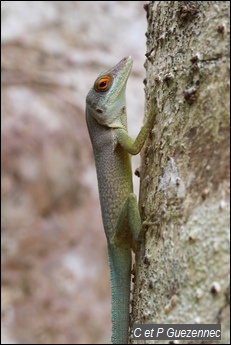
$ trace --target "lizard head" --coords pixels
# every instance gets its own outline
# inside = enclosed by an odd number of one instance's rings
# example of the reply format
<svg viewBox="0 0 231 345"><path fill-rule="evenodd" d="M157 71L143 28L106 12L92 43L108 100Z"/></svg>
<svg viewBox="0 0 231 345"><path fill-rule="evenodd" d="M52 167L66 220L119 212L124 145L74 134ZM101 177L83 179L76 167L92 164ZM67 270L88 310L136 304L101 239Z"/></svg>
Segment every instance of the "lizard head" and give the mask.
<svg viewBox="0 0 231 345"><path fill-rule="evenodd" d="M126 58L123 58L117 65L105 72L101 73L90 90L87 96L86 101L89 111L90 115L94 117L100 124L112 128L123 128L126 124L126 102L125 93L126 83L131 71L132 65L132 59L130 56Z"/></svg>

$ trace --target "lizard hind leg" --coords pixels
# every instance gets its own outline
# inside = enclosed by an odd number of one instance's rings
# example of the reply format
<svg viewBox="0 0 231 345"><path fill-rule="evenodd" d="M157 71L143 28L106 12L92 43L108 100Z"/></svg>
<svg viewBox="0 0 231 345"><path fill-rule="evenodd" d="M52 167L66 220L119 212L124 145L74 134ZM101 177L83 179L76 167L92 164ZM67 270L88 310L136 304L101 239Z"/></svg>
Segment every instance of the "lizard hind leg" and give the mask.
<svg viewBox="0 0 231 345"><path fill-rule="evenodd" d="M135 251L136 244L139 240L139 236L141 231L141 227L142 227L140 215L136 196L134 193L130 193L123 205L119 213L116 225L113 239L113 243L117 246L125 245L131 247Z"/></svg>
<svg viewBox="0 0 231 345"><path fill-rule="evenodd" d="M129 219L129 223L133 238L134 241L135 239L135 242L138 242L141 231L142 226L140 214L136 195L133 193L131 193L128 198L129 199L128 212Z"/></svg>

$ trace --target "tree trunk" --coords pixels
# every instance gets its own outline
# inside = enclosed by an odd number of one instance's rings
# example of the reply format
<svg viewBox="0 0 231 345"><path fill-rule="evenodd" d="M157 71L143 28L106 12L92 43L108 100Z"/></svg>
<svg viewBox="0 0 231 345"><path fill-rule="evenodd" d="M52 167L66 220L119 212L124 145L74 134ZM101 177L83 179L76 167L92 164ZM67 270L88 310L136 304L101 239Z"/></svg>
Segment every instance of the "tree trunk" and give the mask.
<svg viewBox="0 0 231 345"><path fill-rule="evenodd" d="M154 96L158 105L156 123L143 151L141 172L140 207L142 219L147 221L144 230L144 238L138 252L133 296L132 323L214 323L222 323L222 343L229 343L229 171L229 1L151 1L146 7L148 24L147 39L147 58L146 103L147 111L151 109ZM161 341L152 341L149 343L170 343Z"/></svg>

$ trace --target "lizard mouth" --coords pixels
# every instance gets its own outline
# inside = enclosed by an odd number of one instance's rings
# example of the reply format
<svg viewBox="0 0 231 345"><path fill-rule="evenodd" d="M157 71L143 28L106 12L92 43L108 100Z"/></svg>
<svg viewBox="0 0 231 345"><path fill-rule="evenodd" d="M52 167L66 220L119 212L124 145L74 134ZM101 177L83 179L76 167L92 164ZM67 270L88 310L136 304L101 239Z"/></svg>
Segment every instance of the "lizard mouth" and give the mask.
<svg viewBox="0 0 231 345"><path fill-rule="evenodd" d="M115 78L122 69L127 70L128 74L127 77L130 73L133 61L131 57L132 56L128 56L128 57L123 58L119 63L110 70L109 69L110 74L111 72Z"/></svg>
<svg viewBox="0 0 231 345"><path fill-rule="evenodd" d="M130 74L133 62L131 55L127 57L123 58L119 63L107 72L107 74L110 74L113 78L113 93L111 94L110 101L113 102L116 100L121 91L125 86L128 78ZM122 72L122 73L119 72L123 71Z"/></svg>

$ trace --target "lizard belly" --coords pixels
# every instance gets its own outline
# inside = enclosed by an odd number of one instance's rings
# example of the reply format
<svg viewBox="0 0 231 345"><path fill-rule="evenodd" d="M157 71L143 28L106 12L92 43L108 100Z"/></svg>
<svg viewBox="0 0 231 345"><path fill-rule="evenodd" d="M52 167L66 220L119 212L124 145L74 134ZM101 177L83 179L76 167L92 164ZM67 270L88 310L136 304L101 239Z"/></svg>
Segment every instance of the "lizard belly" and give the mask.
<svg viewBox="0 0 231 345"><path fill-rule="evenodd" d="M112 148L108 146L106 150L103 151L102 155L99 155L96 161L97 174L98 178L98 183L102 215L105 231L108 237L110 236L116 224L120 210L125 201L127 197L133 190L132 184L131 163L130 155L119 147L118 150L122 151L117 155L112 152ZM101 169L103 165L104 169Z"/></svg>
<svg viewBox="0 0 231 345"><path fill-rule="evenodd" d="M94 152L98 183L102 216L104 227L107 237L113 236L113 230L116 224L120 210L127 197L133 190L131 163L131 155L123 149L120 145L116 143L116 138L113 138L112 129L100 125L94 118L90 117L87 112L87 122Z"/></svg>

